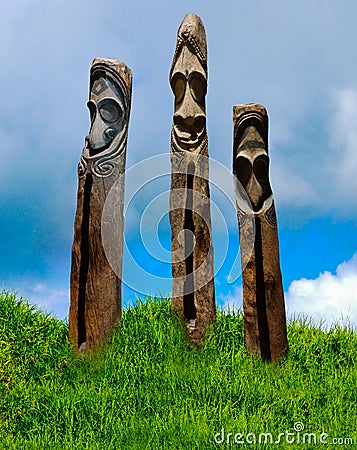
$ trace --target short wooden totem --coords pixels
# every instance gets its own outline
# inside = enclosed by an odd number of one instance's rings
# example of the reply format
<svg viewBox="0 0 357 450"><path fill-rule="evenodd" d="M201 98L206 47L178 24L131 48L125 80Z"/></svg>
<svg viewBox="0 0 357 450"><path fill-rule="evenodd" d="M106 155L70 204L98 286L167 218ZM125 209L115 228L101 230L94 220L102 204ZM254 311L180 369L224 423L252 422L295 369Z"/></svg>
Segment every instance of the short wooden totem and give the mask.
<svg viewBox="0 0 357 450"><path fill-rule="evenodd" d="M288 346L287 339L285 305L279 258L279 249L277 223L273 195L269 179L268 132L268 117L266 109L260 104L246 104L233 106L234 137L233 158L233 172L240 184L236 183L238 221L240 230L240 241L243 275L243 301L246 349L259 355L264 359L276 361L287 351ZM241 186L245 191L243 196Z"/></svg>
<svg viewBox="0 0 357 450"><path fill-rule="evenodd" d="M213 250L211 236L209 177L208 144L206 125L205 98L207 90L207 54L205 28L201 20L197 15L187 14L179 28L176 48L170 73L170 83L175 97L173 123L171 138L171 171L170 216L172 235L172 310L180 315L186 324L189 336L194 343L200 344L204 333L208 326L214 322L216 317L213 260Z"/></svg>
<svg viewBox="0 0 357 450"><path fill-rule="evenodd" d="M79 181L73 243L70 291L69 334L72 344L81 351L98 347L102 340L121 318L121 279L123 228L124 178L129 117L130 113L132 76L130 69L123 62L113 59L96 58L92 64L90 74L90 90L88 106L90 112L91 124L89 135L85 138L85 144L78 168ZM113 252L118 255L118 262L114 271L108 261L103 247L101 227L102 213L107 196L115 182L117 202L113 205L112 216L114 235L110 245L114 247Z"/></svg>

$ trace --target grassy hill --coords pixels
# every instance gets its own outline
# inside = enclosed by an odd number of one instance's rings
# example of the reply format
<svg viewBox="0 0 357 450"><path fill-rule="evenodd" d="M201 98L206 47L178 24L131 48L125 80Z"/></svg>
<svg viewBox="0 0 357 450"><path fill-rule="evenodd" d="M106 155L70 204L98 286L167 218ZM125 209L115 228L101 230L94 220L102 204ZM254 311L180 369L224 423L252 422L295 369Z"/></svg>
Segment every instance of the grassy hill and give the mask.
<svg viewBox="0 0 357 450"><path fill-rule="evenodd" d="M88 449L92 450L129 449L160 449L290 448L355 448L357 443L357 335L350 329L336 327L326 333L306 321L291 321L288 327L290 355L277 365L265 363L245 352L242 314L219 314L214 333L209 334L202 350L194 349L186 340L179 323L171 317L168 300L148 300L124 311L122 321L100 353L78 357L71 352L67 337L67 324L38 311L11 292L1 292L0 298L0 449ZM317 439L316 446L307 442L315 437L303 433L314 433ZM280 443L270 444L270 436L261 433L271 433L272 438ZM353 439L353 446L346 438Z"/></svg>

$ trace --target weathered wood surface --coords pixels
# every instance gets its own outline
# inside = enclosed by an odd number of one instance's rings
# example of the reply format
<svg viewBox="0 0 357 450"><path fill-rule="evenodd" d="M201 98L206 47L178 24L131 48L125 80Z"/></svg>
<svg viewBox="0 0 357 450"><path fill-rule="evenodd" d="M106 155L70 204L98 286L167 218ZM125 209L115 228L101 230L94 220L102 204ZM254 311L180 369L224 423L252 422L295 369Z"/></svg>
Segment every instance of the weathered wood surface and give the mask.
<svg viewBox="0 0 357 450"><path fill-rule="evenodd" d="M207 90L207 54L205 28L201 20L197 15L187 14L179 28L176 48L170 73L170 82L175 98L173 122L171 138L171 169L170 218L172 234L172 311L178 313L185 322L191 340L197 344L201 343L205 331L216 319L213 259L213 250L211 236L208 146L206 123L205 98Z"/></svg>
<svg viewBox="0 0 357 450"><path fill-rule="evenodd" d="M88 105L91 117L91 127L85 143L78 169L79 179L73 243L70 291L69 336L74 347L82 351L98 347L102 341L121 317L121 278L123 234L124 174L125 170L128 127L130 112L132 76L130 69L121 61L110 59L97 58L92 63L90 75L90 93ZM116 246L115 252L118 256L118 262L114 271L108 261L103 247L101 227L102 213L107 195L116 182L117 203L113 205L112 217L114 234L111 245Z"/></svg>
<svg viewBox="0 0 357 450"><path fill-rule="evenodd" d="M245 338L247 349L259 355L264 359L276 361L288 350L285 307L279 256L279 248L277 222L273 196L269 178L268 133L268 117L266 109L260 104L246 104L233 106L234 137L233 160L233 173L244 189L249 201L245 198L236 181L237 209L240 232L240 242L243 274L243 299ZM252 239L255 240L252 248Z"/></svg>

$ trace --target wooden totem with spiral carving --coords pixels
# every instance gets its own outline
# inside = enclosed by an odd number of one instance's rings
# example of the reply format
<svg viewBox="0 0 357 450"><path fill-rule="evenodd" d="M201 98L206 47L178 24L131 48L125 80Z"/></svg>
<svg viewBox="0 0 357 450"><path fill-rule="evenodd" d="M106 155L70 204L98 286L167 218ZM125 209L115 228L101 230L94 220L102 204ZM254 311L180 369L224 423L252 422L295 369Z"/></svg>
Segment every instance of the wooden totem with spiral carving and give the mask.
<svg viewBox="0 0 357 450"><path fill-rule="evenodd" d="M90 74L90 92L88 104L91 120L89 135L87 136L78 168L78 190L73 242L70 291L69 336L74 347L82 351L97 347L120 319L121 315L121 278L123 231L124 179L129 118L130 114L132 75L130 70L123 62L113 59L96 58L92 64ZM111 217L114 232L108 245L113 248L118 260L114 270L109 262L102 241L102 213L108 194L116 182L116 200L113 204Z"/></svg>

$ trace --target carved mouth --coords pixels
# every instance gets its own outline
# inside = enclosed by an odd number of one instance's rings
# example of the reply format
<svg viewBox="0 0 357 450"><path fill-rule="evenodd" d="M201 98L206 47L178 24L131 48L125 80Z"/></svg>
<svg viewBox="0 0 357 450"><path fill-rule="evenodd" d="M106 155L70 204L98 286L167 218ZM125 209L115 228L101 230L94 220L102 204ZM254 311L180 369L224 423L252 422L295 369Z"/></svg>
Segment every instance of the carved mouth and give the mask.
<svg viewBox="0 0 357 450"><path fill-rule="evenodd" d="M92 157L98 155L98 154L103 152L109 148L112 142L112 141L107 144L99 148L93 148L89 146L88 145L89 155Z"/></svg>
<svg viewBox="0 0 357 450"><path fill-rule="evenodd" d="M204 129L199 133L193 133L187 132L182 130L176 126L173 127L173 128L176 139L179 144L184 148L192 147L196 147L200 145L204 138L205 134L205 129Z"/></svg>

